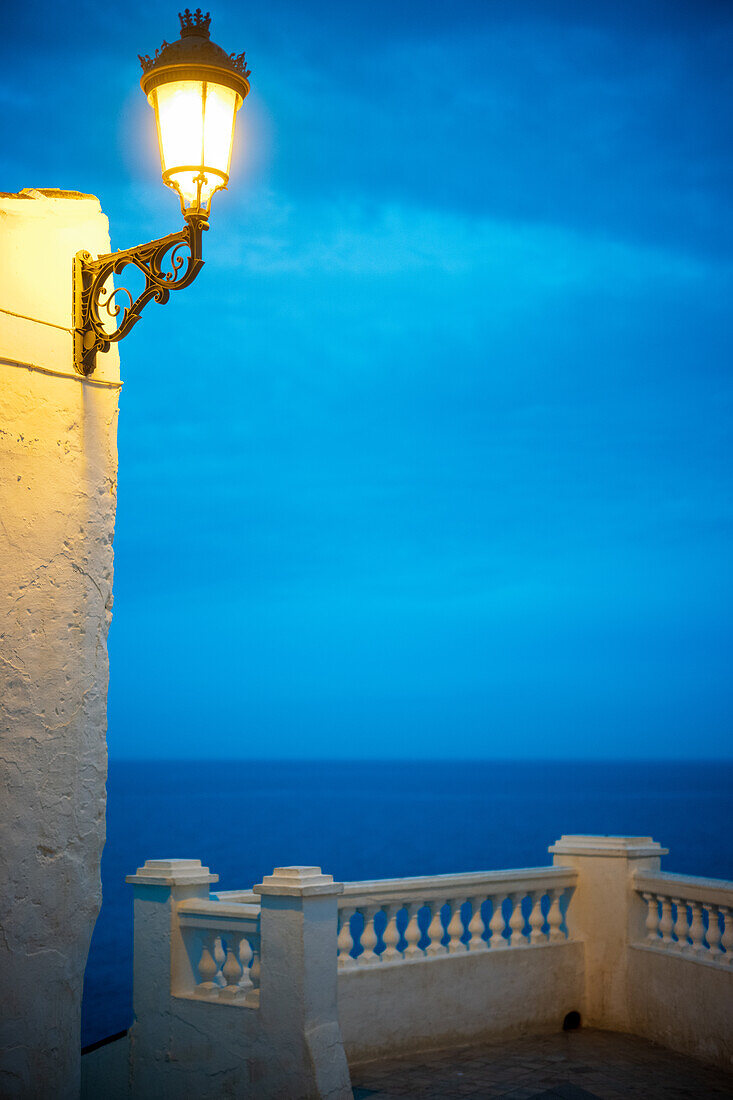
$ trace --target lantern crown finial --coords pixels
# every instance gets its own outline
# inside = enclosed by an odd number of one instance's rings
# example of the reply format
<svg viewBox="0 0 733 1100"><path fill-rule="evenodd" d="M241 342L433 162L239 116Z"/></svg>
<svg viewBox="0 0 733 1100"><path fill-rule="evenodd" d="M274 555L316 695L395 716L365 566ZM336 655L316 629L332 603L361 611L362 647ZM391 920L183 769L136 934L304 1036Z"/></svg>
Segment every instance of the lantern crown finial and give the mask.
<svg viewBox="0 0 733 1100"><path fill-rule="evenodd" d="M180 67L203 66L208 70L217 69L220 77L228 73L223 82L235 89L243 100L249 91L248 79L250 72L246 65L245 54L228 54L211 40L209 31L211 19L210 13L198 8L193 12L187 8L179 16L181 31L180 38L171 43L164 41L154 55L138 55L143 72L142 85L146 94L159 82L158 78L164 70L177 70L180 75Z"/></svg>
<svg viewBox="0 0 733 1100"><path fill-rule="evenodd" d="M181 26L181 38L192 35L209 38L211 17L209 12L204 14L200 8L197 8L193 14L187 7L183 13L179 13L179 18Z"/></svg>
<svg viewBox="0 0 733 1100"><path fill-rule="evenodd" d="M169 43L165 39L153 56L147 55L137 55L144 73L146 73L156 66L160 58L162 51L168 47Z"/></svg>

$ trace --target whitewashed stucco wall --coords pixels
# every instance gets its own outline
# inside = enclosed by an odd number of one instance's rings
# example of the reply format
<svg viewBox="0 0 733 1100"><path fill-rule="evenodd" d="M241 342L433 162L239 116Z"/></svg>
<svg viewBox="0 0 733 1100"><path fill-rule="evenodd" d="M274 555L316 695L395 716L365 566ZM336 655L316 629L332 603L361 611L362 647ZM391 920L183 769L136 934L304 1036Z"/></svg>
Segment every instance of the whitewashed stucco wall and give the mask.
<svg viewBox="0 0 733 1100"><path fill-rule="evenodd" d="M78 1096L80 1076L80 1004L87 953L101 898L100 859L105 837L107 638L112 606L113 537L117 470L116 429L120 363L115 349L101 358L95 378L84 381L73 369L71 325L71 271L73 254L82 247L95 254L109 250L108 224L95 198L71 192L29 191L0 197L0 735L0 824L0 1096L62 1099Z"/></svg>
<svg viewBox="0 0 733 1100"><path fill-rule="evenodd" d="M499 950L439 957L409 965L386 965L339 973L338 1010L344 1045L351 1064L423 1049L446 1048L479 1041L494 1040L520 1034L559 1031L566 1015L582 1006L584 979L584 944L568 942L561 945L510 951Z"/></svg>
<svg viewBox="0 0 733 1100"><path fill-rule="evenodd" d="M716 1064L728 1072L733 1072L733 973L693 958L660 954L629 946L628 995L630 1010L630 1030L677 1051Z"/></svg>

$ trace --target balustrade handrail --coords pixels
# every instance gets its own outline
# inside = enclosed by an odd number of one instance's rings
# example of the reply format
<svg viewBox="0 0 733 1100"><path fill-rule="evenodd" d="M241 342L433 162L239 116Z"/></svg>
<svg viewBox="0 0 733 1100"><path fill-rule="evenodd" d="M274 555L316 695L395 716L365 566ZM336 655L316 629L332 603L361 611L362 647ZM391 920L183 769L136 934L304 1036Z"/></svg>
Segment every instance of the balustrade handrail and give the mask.
<svg viewBox="0 0 733 1100"><path fill-rule="evenodd" d="M247 934L259 934L260 905L210 899L201 899L191 898L179 902L176 908L179 923L185 927L191 927L240 931Z"/></svg>
<svg viewBox="0 0 733 1100"><path fill-rule="evenodd" d="M220 890L210 892L210 896L211 900L227 902L238 902L255 905L259 908L261 903L259 895L255 894L251 889L240 889L224 891Z"/></svg>
<svg viewBox="0 0 733 1100"><path fill-rule="evenodd" d="M472 872L350 882L344 883L344 890L338 900L339 908L350 908L382 899L387 900L417 901L423 899L430 900L440 897L448 897L453 894L465 896L482 893L489 895L504 891L508 894L523 890L529 891L550 884L555 888L576 886L579 871L571 867L547 866L542 867L492 871Z"/></svg>
<svg viewBox="0 0 733 1100"><path fill-rule="evenodd" d="M633 880L635 890L640 893L646 891L672 898L679 897L686 900L704 903L730 905L733 901L733 881L691 876L658 871L636 870Z"/></svg>

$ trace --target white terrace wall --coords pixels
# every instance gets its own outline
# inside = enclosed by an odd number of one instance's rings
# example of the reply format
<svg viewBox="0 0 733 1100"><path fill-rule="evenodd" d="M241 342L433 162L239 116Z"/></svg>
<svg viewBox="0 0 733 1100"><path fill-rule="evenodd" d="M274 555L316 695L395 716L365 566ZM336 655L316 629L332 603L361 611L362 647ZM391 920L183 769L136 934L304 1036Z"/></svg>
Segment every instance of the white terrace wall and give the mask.
<svg viewBox="0 0 733 1100"><path fill-rule="evenodd" d="M733 1070L733 883L660 873L660 857L669 851L647 837L564 836L550 848L556 865L576 868L579 881L567 919L569 933L584 943L586 968L582 1018L590 1026L641 1035L679 1051Z"/></svg>
<svg viewBox="0 0 733 1100"><path fill-rule="evenodd" d="M628 974L630 1013L629 1030L677 1051L714 1063L729 1072L733 1072L733 970L718 969L694 959L661 955L630 947L629 952L633 957Z"/></svg>
<svg viewBox="0 0 733 1100"><path fill-rule="evenodd" d="M346 1100L351 1094L347 1064L418 1050L560 1029L566 1014L578 1010L586 1024L660 1040L670 1047L733 1069L733 884L660 873L661 847L649 837L563 836L553 847L554 867L337 884L314 868L281 868L254 889L210 894L211 875L196 861L150 861L129 879L135 886L135 1023L129 1035L84 1056L84 1100L177 1100L186 1095L208 1100L235 1095L260 1100Z"/></svg>
<svg viewBox="0 0 733 1100"><path fill-rule="evenodd" d="M80 1008L84 968L101 895L100 859L105 833L107 638L112 602L112 550L117 478L116 428L119 368L116 350L101 356L94 380L85 381L73 371L71 330L71 259L81 247L95 254L109 251L108 225L95 198L72 192L27 191L0 197L0 721L3 748L0 754L0 927L0 1096L62 1099L78 1096L80 1077Z"/></svg>
<svg viewBox="0 0 733 1100"><path fill-rule="evenodd" d="M353 1063L414 1051L522 1034L560 1030L567 1013L582 1010L585 990L584 944L566 937L562 911L571 905L578 875L556 867L346 884L340 903L338 1016L347 1057ZM376 953L375 913L381 912L387 916L381 956ZM363 951L352 959L354 935ZM363 919L363 933L356 928L355 912Z"/></svg>
<svg viewBox="0 0 733 1100"><path fill-rule="evenodd" d="M252 930L246 916L239 920L236 912L258 907L225 904L211 906L208 885L215 878L196 860L152 860L127 880L135 889L134 1023L128 1036L84 1056L83 1096L89 1100L176 1100L235 1096L263 1100L352 1100L349 1074L338 1027L335 942L337 915L336 898L343 886L314 867L279 868L254 889L262 902L256 919L261 928L261 983L254 999L236 987L240 974L233 945ZM199 984L201 947L222 934L227 943L226 990L211 981L203 991ZM184 931L195 933L188 943Z"/></svg>

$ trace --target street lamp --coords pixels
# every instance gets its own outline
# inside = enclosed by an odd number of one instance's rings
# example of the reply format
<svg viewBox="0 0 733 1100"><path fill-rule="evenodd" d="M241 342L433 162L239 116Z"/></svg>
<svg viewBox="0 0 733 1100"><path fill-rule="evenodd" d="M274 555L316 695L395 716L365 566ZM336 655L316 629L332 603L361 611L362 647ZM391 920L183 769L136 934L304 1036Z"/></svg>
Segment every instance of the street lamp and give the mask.
<svg viewBox="0 0 733 1100"><path fill-rule="evenodd" d="M164 183L178 194L185 223L181 231L145 244L93 259L86 250L76 253L73 272L74 365L81 374L90 375L95 369L97 352L109 350L110 344L123 338L140 318L141 311L150 300L167 303L170 291L190 285L204 264L201 255L202 232L207 229L213 194L227 187L236 115L250 89L244 53L228 55L209 39L210 15L199 10L180 13L181 37L173 43L164 42L154 57L140 56L143 73L141 85L155 113ZM145 287L135 300L125 286L111 291L108 281L130 264L145 277ZM119 293L128 299L124 306L115 300Z"/></svg>

